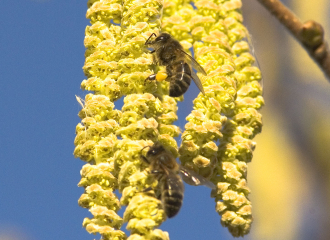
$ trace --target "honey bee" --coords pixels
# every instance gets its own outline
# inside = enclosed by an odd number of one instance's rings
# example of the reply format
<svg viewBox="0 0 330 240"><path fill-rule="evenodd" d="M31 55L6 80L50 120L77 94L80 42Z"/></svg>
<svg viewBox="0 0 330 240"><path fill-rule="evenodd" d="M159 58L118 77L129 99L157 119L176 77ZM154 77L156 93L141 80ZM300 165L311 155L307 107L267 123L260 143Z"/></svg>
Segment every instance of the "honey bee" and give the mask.
<svg viewBox="0 0 330 240"><path fill-rule="evenodd" d="M141 155L142 160L149 164L150 168L150 173L155 175L158 180L158 185L160 189L160 195L158 198L162 201L163 207L168 218L174 217L179 211L182 205L184 193L184 185L179 173L182 175L185 182L191 185L204 185L212 189L215 188L214 184L201 176L185 168L176 162L176 160L172 154L172 153L167 150L159 143L155 143L152 147L148 146L150 148L146 154L146 156Z"/></svg>
<svg viewBox="0 0 330 240"><path fill-rule="evenodd" d="M165 80L170 82L169 92L169 96L174 97L178 97L184 94L188 89L190 85L192 79L203 94L205 94L201 81L197 75L192 68L196 69L196 70L206 76L205 70L200 66L196 60L185 52L181 44L167 33L162 33L158 36L154 33L152 33L145 43L146 46L154 49L150 52L154 54L154 62L159 65L166 67L166 74L162 73L153 74L148 77L147 80L159 80L157 81ZM153 36L157 37L153 40L150 40Z"/></svg>

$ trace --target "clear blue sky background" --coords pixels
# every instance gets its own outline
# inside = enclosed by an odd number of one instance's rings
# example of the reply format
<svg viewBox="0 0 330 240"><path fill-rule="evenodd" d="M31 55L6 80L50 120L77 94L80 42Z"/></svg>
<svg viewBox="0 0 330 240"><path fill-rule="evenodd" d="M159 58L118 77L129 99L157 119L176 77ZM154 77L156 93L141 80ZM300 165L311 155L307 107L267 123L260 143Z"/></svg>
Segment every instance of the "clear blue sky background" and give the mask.
<svg viewBox="0 0 330 240"><path fill-rule="evenodd" d="M74 0L67 1L61 0L2 0L0 19L0 59L1 77L0 94L1 112L0 129L1 133L0 155L2 167L0 177L0 239L4 239L5 234L15 232L18 240L54 240L99 239L100 236L89 235L82 226L83 217L90 217L89 211L78 206L77 201L84 189L76 187L80 177L80 171L83 161L73 158L75 127L80 120L77 115L81 108L75 99L75 95L84 96L79 85L85 77L82 70L85 49L83 45L85 27L89 23L85 18L88 1ZM163 224L160 228L169 232L171 239L232 239L227 230L220 225L220 217L214 212L214 202L209 196L211 190L201 187L187 187L184 204L179 215ZM191 98L187 97L185 102L190 102L198 91L194 86L191 90ZM181 114L187 115L191 108L181 106ZM184 120L178 122L183 127Z"/></svg>

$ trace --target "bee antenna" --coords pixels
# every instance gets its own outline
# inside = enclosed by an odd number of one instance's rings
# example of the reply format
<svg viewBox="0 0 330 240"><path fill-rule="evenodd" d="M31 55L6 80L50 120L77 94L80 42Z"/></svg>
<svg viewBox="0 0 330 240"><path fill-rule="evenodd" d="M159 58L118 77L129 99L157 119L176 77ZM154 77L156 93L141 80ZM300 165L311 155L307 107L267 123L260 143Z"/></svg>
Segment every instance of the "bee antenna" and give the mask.
<svg viewBox="0 0 330 240"><path fill-rule="evenodd" d="M140 151L141 152L146 148L150 147L148 148L152 147L148 145L148 146L143 147Z"/></svg>
<svg viewBox="0 0 330 240"><path fill-rule="evenodd" d="M158 36L154 33L152 33L149 37L145 43L145 45L148 45L148 43L152 36Z"/></svg>

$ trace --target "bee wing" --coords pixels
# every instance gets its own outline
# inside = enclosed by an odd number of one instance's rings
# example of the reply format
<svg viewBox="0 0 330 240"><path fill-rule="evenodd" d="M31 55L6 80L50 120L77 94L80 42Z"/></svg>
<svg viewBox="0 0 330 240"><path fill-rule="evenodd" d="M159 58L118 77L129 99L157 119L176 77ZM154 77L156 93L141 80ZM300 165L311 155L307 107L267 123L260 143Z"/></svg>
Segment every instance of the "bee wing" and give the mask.
<svg viewBox="0 0 330 240"><path fill-rule="evenodd" d="M192 78L196 85L203 94L205 95L205 94L201 81L195 72L192 70L191 75Z"/></svg>
<svg viewBox="0 0 330 240"><path fill-rule="evenodd" d="M249 45L250 51L254 58L255 58L255 62L254 62L253 66L255 66L261 70L255 50L253 43L252 35L248 34L247 33L246 39L247 37L247 41ZM261 74L261 79L258 80L260 85L261 85L262 88L263 86L263 77Z"/></svg>
<svg viewBox="0 0 330 240"><path fill-rule="evenodd" d="M209 188L214 189L215 189L215 185L210 181L194 172L180 165L180 173L182 178L187 184L195 186L203 185Z"/></svg>
<svg viewBox="0 0 330 240"><path fill-rule="evenodd" d="M183 50L180 49L180 52L181 50L184 54L185 58L190 65L199 72L200 72L204 75L206 76L207 75L205 71L201 65L191 56Z"/></svg>
<svg viewBox="0 0 330 240"><path fill-rule="evenodd" d="M201 65L192 57L183 50L180 49L181 52L184 53L185 59L192 68L196 69L196 70L204 75L207 75L205 71ZM192 69L191 76L192 78L195 83L201 92L205 95L205 94L201 81L195 72Z"/></svg>

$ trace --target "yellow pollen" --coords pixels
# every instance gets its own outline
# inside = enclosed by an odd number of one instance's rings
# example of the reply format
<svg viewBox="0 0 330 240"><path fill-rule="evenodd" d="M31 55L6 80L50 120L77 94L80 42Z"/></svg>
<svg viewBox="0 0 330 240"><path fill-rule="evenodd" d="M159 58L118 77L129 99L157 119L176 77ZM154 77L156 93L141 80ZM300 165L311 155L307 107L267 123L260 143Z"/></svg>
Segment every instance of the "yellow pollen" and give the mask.
<svg viewBox="0 0 330 240"><path fill-rule="evenodd" d="M158 81L162 81L166 79L167 78L167 74L164 72L158 72L156 75L156 80Z"/></svg>

